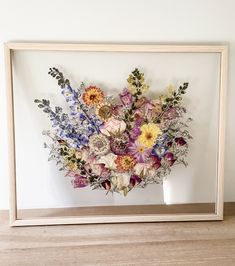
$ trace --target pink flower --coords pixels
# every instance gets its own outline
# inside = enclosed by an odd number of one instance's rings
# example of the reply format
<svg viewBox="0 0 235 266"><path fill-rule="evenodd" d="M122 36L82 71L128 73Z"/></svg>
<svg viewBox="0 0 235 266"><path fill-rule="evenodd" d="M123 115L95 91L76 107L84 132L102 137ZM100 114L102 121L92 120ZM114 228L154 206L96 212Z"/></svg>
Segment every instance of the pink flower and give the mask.
<svg viewBox="0 0 235 266"><path fill-rule="evenodd" d="M127 88L125 88L119 95L121 100L123 104L124 105L128 105L132 104L133 100L132 94L129 92Z"/></svg>
<svg viewBox="0 0 235 266"><path fill-rule="evenodd" d="M110 136L111 134L120 133L124 132L126 128L126 123L124 121L115 119L116 118L111 118L103 125L101 129L100 129L103 134L107 136Z"/></svg>
<svg viewBox="0 0 235 266"><path fill-rule="evenodd" d="M101 164L101 170L100 177L104 178L108 178L110 174L110 170L106 168L104 164Z"/></svg>
<svg viewBox="0 0 235 266"><path fill-rule="evenodd" d="M137 109L134 114L134 118L137 124L141 124L144 122L144 118L145 119L143 110L139 109Z"/></svg>
<svg viewBox="0 0 235 266"><path fill-rule="evenodd" d="M145 162L147 163L138 163L134 166L134 170L135 174L140 176L143 177L141 176L146 176L148 175L150 170L152 166L150 162Z"/></svg>
<svg viewBox="0 0 235 266"><path fill-rule="evenodd" d="M123 112L123 106L121 105L112 105L111 107L111 111L114 116L121 116Z"/></svg>
<svg viewBox="0 0 235 266"><path fill-rule="evenodd" d="M144 111L145 117L149 120L151 120L156 113L155 110L155 106L151 101L146 99L146 100L142 106L142 108Z"/></svg>
<svg viewBox="0 0 235 266"><path fill-rule="evenodd" d="M142 106L146 103L147 99L146 97L141 97L141 99L140 97L136 103L136 106L138 109L142 107L144 107Z"/></svg>
<svg viewBox="0 0 235 266"><path fill-rule="evenodd" d="M169 166L172 166L176 160L174 157L174 154L170 152L168 152L164 155L164 159L168 162Z"/></svg>
<svg viewBox="0 0 235 266"><path fill-rule="evenodd" d="M166 120L167 119L171 120L177 118L179 115L177 109L173 107L169 108L164 114L163 116Z"/></svg>
<svg viewBox="0 0 235 266"><path fill-rule="evenodd" d="M79 175L80 174L74 174L74 179L71 181L74 188L82 188L88 186L89 183L87 177Z"/></svg>
<svg viewBox="0 0 235 266"><path fill-rule="evenodd" d="M149 156L150 156L151 150L142 145L137 141L133 142L131 142L129 146L128 150L131 155L133 155L137 162L144 163Z"/></svg>
<svg viewBox="0 0 235 266"><path fill-rule="evenodd" d="M108 180L106 180L101 183L102 187L106 190L110 190L111 188L111 182Z"/></svg>
<svg viewBox="0 0 235 266"><path fill-rule="evenodd" d="M137 110L135 112L135 117L142 118L142 120L145 119L149 120L147 121L152 121L159 113L159 112L156 108L155 104L150 100L144 97L141 97L136 104Z"/></svg>
<svg viewBox="0 0 235 266"><path fill-rule="evenodd" d="M101 163L102 164L96 163L95 162L91 164L87 164L86 163L85 168L87 172L91 172L96 175L102 177L107 177L109 175L109 171L105 166L105 165Z"/></svg>

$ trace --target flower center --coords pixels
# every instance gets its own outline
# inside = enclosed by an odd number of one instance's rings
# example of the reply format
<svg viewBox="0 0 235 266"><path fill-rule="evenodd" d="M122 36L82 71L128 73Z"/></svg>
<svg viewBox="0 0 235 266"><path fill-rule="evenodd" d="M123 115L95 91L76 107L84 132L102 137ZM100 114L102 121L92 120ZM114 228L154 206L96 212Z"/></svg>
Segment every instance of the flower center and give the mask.
<svg viewBox="0 0 235 266"><path fill-rule="evenodd" d="M131 163L131 159L130 161L127 157L124 162L127 166L128 165Z"/></svg>
<svg viewBox="0 0 235 266"><path fill-rule="evenodd" d="M145 133L147 134L145 135L147 140L153 139L151 138L153 137L151 133L147 132L149 133Z"/></svg>
<svg viewBox="0 0 235 266"><path fill-rule="evenodd" d="M144 147L139 147L138 150L138 152L143 153L145 151Z"/></svg>
<svg viewBox="0 0 235 266"><path fill-rule="evenodd" d="M111 117L112 116L111 111L111 107L106 105L105 105L100 108L98 114L99 112L99 116L106 119Z"/></svg>
<svg viewBox="0 0 235 266"><path fill-rule="evenodd" d="M126 156L124 156L121 161L121 164L122 168L127 170L132 168L133 167L135 163L132 157Z"/></svg>
<svg viewBox="0 0 235 266"><path fill-rule="evenodd" d="M95 144L96 147L100 149L101 148L105 145L104 144L101 140L98 140Z"/></svg>
<svg viewBox="0 0 235 266"><path fill-rule="evenodd" d="M91 94L89 98L91 99L89 100L93 100L97 97L96 96L95 94Z"/></svg>

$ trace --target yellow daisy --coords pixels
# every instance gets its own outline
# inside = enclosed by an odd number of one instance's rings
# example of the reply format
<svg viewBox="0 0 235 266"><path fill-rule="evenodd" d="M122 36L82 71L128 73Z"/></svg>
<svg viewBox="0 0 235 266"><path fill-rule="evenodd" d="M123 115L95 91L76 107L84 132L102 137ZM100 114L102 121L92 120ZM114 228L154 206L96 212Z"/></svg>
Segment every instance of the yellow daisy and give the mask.
<svg viewBox="0 0 235 266"><path fill-rule="evenodd" d="M159 127L156 124L152 123L147 123L149 124L145 124L140 127L141 133L141 134L138 138L139 143L148 148L152 148L154 145L158 136L161 132Z"/></svg>
<svg viewBox="0 0 235 266"><path fill-rule="evenodd" d="M104 95L103 91L99 88L95 86L91 86L87 88L86 87L84 94L83 92L82 98L85 104L88 105L98 105L102 103L104 99Z"/></svg>

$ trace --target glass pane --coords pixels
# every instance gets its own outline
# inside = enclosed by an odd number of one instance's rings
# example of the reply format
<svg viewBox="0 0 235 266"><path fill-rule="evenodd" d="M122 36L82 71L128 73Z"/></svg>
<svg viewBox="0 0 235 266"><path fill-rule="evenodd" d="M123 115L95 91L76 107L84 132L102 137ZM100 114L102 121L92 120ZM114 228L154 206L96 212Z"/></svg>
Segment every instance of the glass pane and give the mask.
<svg viewBox="0 0 235 266"><path fill-rule="evenodd" d="M14 51L13 56L13 73L16 151L17 197L18 214L19 218L31 216L82 215L95 213L100 214L112 214L114 209L121 213L188 213L206 212L214 213L214 206L216 194L217 164L218 115L220 56L216 53L162 53L76 52L22 51ZM89 187L74 189L71 183L71 178L65 176L65 171L60 171L54 161L48 162L48 150L43 148L43 142L50 142L47 136L41 135L42 131L51 128L50 121L34 102L35 98L40 98L50 99L52 106L62 106L64 110L69 110L55 79L48 75L48 69L55 66L60 69L70 81L73 88L78 88L81 81L89 85L94 84L102 88L106 93L117 97L123 88L127 86L127 77L135 68L139 68L145 74L146 80L150 87L147 96L152 98L164 94L168 85L173 83L177 88L184 82L189 82L189 86L183 100L188 116L194 119L189 125L189 130L193 138L189 143L189 153L187 157L188 166L176 165L172 167L172 171L164 180L163 184L150 184L143 188L134 188L126 195L115 193L107 193L100 189L93 190Z"/></svg>

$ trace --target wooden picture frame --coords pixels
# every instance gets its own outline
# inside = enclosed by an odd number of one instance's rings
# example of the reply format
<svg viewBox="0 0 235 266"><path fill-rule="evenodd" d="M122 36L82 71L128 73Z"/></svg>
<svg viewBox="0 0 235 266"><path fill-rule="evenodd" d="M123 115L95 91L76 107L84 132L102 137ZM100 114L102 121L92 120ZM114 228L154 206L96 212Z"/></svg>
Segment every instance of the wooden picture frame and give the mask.
<svg viewBox="0 0 235 266"><path fill-rule="evenodd" d="M59 224L77 224L100 223L114 223L137 222L181 221L194 221L219 220L223 220L223 198L224 176L224 153L225 131L226 88L227 84L227 72L228 50L227 45L178 45L159 45L151 44L147 45L131 44L82 44L38 43L6 43L5 46L6 73L7 89L9 138L10 186L10 226L52 225ZM114 211L112 215L85 215L78 217L74 216L70 217L60 217L28 219L18 219L17 214L16 172L15 145L14 110L12 66L12 52L18 50L53 51L105 52L126 52L166 53L218 53L220 56L220 79L219 98L218 145L217 168L217 185L216 194L215 213L193 213L157 214L136 214L132 215L126 214L120 214L118 210Z"/></svg>

